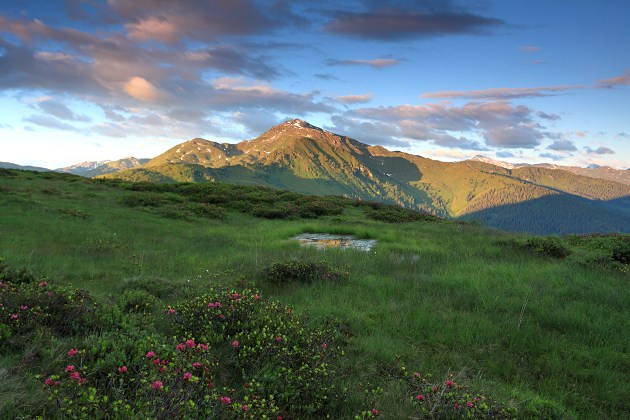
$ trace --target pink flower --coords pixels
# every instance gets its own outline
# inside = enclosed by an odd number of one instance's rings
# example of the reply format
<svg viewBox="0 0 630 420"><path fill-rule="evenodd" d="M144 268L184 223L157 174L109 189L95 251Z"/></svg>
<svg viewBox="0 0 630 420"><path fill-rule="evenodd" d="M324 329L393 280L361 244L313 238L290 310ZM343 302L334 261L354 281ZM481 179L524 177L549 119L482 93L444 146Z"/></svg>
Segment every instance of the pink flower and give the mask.
<svg viewBox="0 0 630 420"><path fill-rule="evenodd" d="M449 387L453 387L455 385L454 382L455 381L450 380L446 380L445 383L445 385Z"/></svg>
<svg viewBox="0 0 630 420"><path fill-rule="evenodd" d="M52 297L54 293L52 291L48 291L47 294L49 297Z"/></svg>
<svg viewBox="0 0 630 420"><path fill-rule="evenodd" d="M193 375L191 373L187 372L186 371L183 375L183 379L186 380L187 380L191 379Z"/></svg>
<svg viewBox="0 0 630 420"><path fill-rule="evenodd" d="M371 413L375 416L376 416L380 415L380 411L374 408L374 409L371 410Z"/></svg>
<svg viewBox="0 0 630 420"><path fill-rule="evenodd" d="M243 411L247 411L248 409L248 407L245 403L244 406L243 404L241 408L242 410Z"/></svg>
<svg viewBox="0 0 630 420"><path fill-rule="evenodd" d="M15 320L19 319L19 315L17 314L12 314L10 317L11 320Z"/></svg>
<svg viewBox="0 0 630 420"><path fill-rule="evenodd" d="M157 380L151 384L151 388L154 389L162 389L163 387L163 383L161 381Z"/></svg>
<svg viewBox="0 0 630 420"><path fill-rule="evenodd" d="M235 299L238 299L239 295L238 293L235 293L231 296Z"/></svg>
<svg viewBox="0 0 630 420"><path fill-rule="evenodd" d="M324 349L328 348L327 347L327 345L325 342L321 344L321 348Z"/></svg>
<svg viewBox="0 0 630 420"><path fill-rule="evenodd" d="M282 342L283 340L282 336L278 336L277 338L276 336L276 341L278 342Z"/></svg>
<svg viewBox="0 0 630 420"><path fill-rule="evenodd" d="M81 385L87 382L87 378L78 378L78 384Z"/></svg>
<svg viewBox="0 0 630 420"><path fill-rule="evenodd" d="M231 398L227 396L221 396L219 399L219 400L222 404L227 405L231 403Z"/></svg>
<svg viewBox="0 0 630 420"><path fill-rule="evenodd" d="M29 308L27 307L29 306L24 305L20 306L20 309L22 310L26 310Z"/></svg>
<svg viewBox="0 0 630 420"><path fill-rule="evenodd" d="M191 365L195 368L197 368L201 367L201 363L199 362L195 362Z"/></svg>
<svg viewBox="0 0 630 420"><path fill-rule="evenodd" d="M458 410L460 406L459 405L458 403L454 403L453 408L456 410Z"/></svg>
<svg viewBox="0 0 630 420"><path fill-rule="evenodd" d="M217 301L216 303L215 301L215 307L219 308L221 307L221 303Z"/></svg>
<svg viewBox="0 0 630 420"><path fill-rule="evenodd" d="M154 358L156 359L152 359L154 360L152 361L155 366L156 364L156 366L160 364L160 362L161 362L159 358Z"/></svg>
<svg viewBox="0 0 630 420"><path fill-rule="evenodd" d="M425 395L420 394L416 396L416 400L419 401L423 401L425 397L423 396Z"/></svg>
<svg viewBox="0 0 630 420"><path fill-rule="evenodd" d="M147 352L145 357L148 359L150 359L154 357L155 355L156 354L152 351L148 351L150 352Z"/></svg>
<svg viewBox="0 0 630 420"><path fill-rule="evenodd" d="M472 408L473 407L473 403L469 401L468 403L467 401L467 406Z"/></svg>
<svg viewBox="0 0 630 420"><path fill-rule="evenodd" d="M214 308L215 306L216 305L212 302L211 301L208 305L209 308Z"/></svg>
<svg viewBox="0 0 630 420"><path fill-rule="evenodd" d="M207 351L209 348L208 344L198 344L198 347L205 351Z"/></svg>
<svg viewBox="0 0 630 420"><path fill-rule="evenodd" d="M73 365L69 365L65 368L65 372L73 372L75 370L75 366Z"/></svg>
<svg viewBox="0 0 630 420"><path fill-rule="evenodd" d="M232 345L234 348L238 348L239 346L239 342L235 340L236 341L233 341Z"/></svg>
<svg viewBox="0 0 630 420"><path fill-rule="evenodd" d="M160 370L163 374L166 370L166 369L163 365L160 369Z"/></svg>
<svg viewBox="0 0 630 420"><path fill-rule="evenodd" d="M126 366L123 366L118 368L118 372L122 374L127 373L128 370Z"/></svg>
<svg viewBox="0 0 630 420"><path fill-rule="evenodd" d="M258 294L254 294L253 298L256 300L259 300L260 298L260 296Z"/></svg>
<svg viewBox="0 0 630 420"><path fill-rule="evenodd" d="M433 392L436 393L438 392L438 387L434 386L433 388Z"/></svg>
<svg viewBox="0 0 630 420"><path fill-rule="evenodd" d="M77 349L73 349L75 348L71 349L70 349L67 354L70 357L72 357L76 355L77 351Z"/></svg>
<svg viewBox="0 0 630 420"><path fill-rule="evenodd" d="M175 310L174 309L169 307L168 312L170 314L174 314L175 312Z"/></svg>
<svg viewBox="0 0 630 420"><path fill-rule="evenodd" d="M45 384L49 386L53 386L55 385L55 381L51 378L50 377L48 378L44 381Z"/></svg>
<svg viewBox="0 0 630 420"><path fill-rule="evenodd" d="M73 372L70 374L70 378L73 379L80 379L80 375L79 372Z"/></svg>
<svg viewBox="0 0 630 420"><path fill-rule="evenodd" d="M220 314L219 316L221 319L225 319L226 318L224 314Z"/></svg>
<svg viewBox="0 0 630 420"><path fill-rule="evenodd" d="M185 349L185 344L183 343L179 343L176 347L177 350L180 351L184 351Z"/></svg>
<svg viewBox="0 0 630 420"><path fill-rule="evenodd" d="M186 346L189 348L193 348L195 347L195 343L194 340L190 339L186 341Z"/></svg>
<svg viewBox="0 0 630 420"><path fill-rule="evenodd" d="M39 286L42 287L47 287L48 285L49 284L45 281L43 281L39 283Z"/></svg>

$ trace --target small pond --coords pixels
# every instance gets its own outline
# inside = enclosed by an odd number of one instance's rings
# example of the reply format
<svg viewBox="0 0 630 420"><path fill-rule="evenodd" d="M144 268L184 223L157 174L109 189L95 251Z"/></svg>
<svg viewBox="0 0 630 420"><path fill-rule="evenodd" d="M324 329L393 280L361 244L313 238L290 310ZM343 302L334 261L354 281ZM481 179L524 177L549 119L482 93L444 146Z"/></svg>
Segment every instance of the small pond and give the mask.
<svg viewBox="0 0 630 420"><path fill-rule="evenodd" d="M291 238L297 240L303 245L308 246L314 246L320 249L324 249L332 247L336 247L342 249L355 249L363 251L370 251L376 244L378 240L364 239L356 239L354 236L348 235L322 234L310 233L304 233Z"/></svg>

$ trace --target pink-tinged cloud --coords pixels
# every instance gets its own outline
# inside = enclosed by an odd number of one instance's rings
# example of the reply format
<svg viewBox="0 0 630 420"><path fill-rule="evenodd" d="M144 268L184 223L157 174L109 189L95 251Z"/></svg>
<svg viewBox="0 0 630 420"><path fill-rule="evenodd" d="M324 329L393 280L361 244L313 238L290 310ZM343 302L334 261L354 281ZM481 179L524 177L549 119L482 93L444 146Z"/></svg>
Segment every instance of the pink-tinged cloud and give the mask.
<svg viewBox="0 0 630 420"><path fill-rule="evenodd" d="M166 42L174 42L178 40L180 36L180 32L176 24L165 17L157 17L153 16L141 21L127 24L126 26L130 39L141 41L156 40Z"/></svg>
<svg viewBox="0 0 630 420"><path fill-rule="evenodd" d="M356 37L386 41L390 41L411 38L424 38L454 34L469 33L476 34L486 32L487 29L503 25L504 21L498 19L485 17L468 13L460 13L447 11L434 13L390 8L385 10L373 10L365 12L337 12L333 21L328 24L326 28L329 32Z"/></svg>
<svg viewBox="0 0 630 420"><path fill-rule="evenodd" d="M364 59L346 60L333 60L335 59L328 60L328 65L362 65L380 69L393 66L400 63L400 61L396 59L388 59L383 58L379 59L372 59L368 60Z"/></svg>
<svg viewBox="0 0 630 420"><path fill-rule="evenodd" d="M164 97L164 93L150 82L143 77L135 76L124 84L123 89L128 95L139 100L147 102L152 102L160 99Z"/></svg>
<svg viewBox="0 0 630 420"><path fill-rule="evenodd" d="M596 87L601 88L612 88L615 86L630 85L630 68L626 73L620 76L615 77L598 81Z"/></svg>
<svg viewBox="0 0 630 420"><path fill-rule="evenodd" d="M367 103L373 100L373 96L370 92L366 94L358 95L349 95L341 96L337 97L337 100L345 104L350 104Z"/></svg>
<svg viewBox="0 0 630 420"><path fill-rule="evenodd" d="M560 85L558 86L535 87L529 88L495 88L479 90L463 91L441 91L424 93L420 96L423 98L435 98L489 100L508 100L518 98L526 98L548 96L552 96L564 92L586 88L582 85Z"/></svg>
<svg viewBox="0 0 630 420"><path fill-rule="evenodd" d="M537 46L533 46L529 45L531 46L523 46L519 48L519 50L524 52L531 53L538 52L540 49L541 48Z"/></svg>

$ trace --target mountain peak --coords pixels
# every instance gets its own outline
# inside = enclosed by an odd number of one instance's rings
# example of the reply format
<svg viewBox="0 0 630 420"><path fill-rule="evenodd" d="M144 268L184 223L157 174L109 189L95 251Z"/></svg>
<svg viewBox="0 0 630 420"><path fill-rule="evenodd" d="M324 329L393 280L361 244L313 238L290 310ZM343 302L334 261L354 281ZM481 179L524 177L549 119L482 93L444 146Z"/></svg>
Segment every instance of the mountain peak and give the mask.
<svg viewBox="0 0 630 420"><path fill-rule="evenodd" d="M470 159L472 161L476 161L494 165L508 169L512 169L516 167L516 165L506 162L487 157L488 156L481 155L477 155Z"/></svg>
<svg viewBox="0 0 630 420"><path fill-rule="evenodd" d="M320 131L325 131L320 128L311 124L306 121L299 119L291 119L277 126L278 127L287 128L291 127L299 129L314 129Z"/></svg>

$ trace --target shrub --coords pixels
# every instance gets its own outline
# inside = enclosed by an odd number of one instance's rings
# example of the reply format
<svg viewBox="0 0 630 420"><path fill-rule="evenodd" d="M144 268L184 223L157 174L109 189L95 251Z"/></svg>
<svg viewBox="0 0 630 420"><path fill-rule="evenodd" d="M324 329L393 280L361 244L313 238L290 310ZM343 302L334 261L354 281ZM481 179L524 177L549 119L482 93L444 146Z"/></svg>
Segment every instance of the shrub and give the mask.
<svg viewBox="0 0 630 420"><path fill-rule="evenodd" d="M273 205L258 204L252 207L252 214L257 217L260 217L270 219L286 219L292 217L294 213L292 208L288 206L282 207L273 206Z"/></svg>
<svg viewBox="0 0 630 420"><path fill-rule="evenodd" d="M190 202L181 204L178 208L182 211L186 212L192 215L208 218L223 219L226 217L226 212L224 208L217 206L213 204L209 204L193 202Z"/></svg>
<svg viewBox="0 0 630 420"><path fill-rule="evenodd" d="M378 221L389 223L405 223L417 221L436 221L440 218L426 213L422 213L412 210L396 206L387 206L384 205L380 206L375 206L374 210L368 214L368 218Z"/></svg>
<svg viewBox="0 0 630 420"><path fill-rule="evenodd" d="M299 213L300 217L305 218L315 218L323 216L339 215L343 213L343 207L336 204L328 201L314 199L316 200L308 201L300 204L299 209Z"/></svg>
<svg viewBox="0 0 630 420"><path fill-rule="evenodd" d="M122 199L122 203L130 207L158 207L164 204L164 199L161 194L155 193L134 193L126 196Z"/></svg>
<svg viewBox="0 0 630 420"><path fill-rule="evenodd" d="M74 208L68 209L66 208L58 210L65 216L72 217L86 219L90 217L92 215L84 211Z"/></svg>
<svg viewBox="0 0 630 420"><path fill-rule="evenodd" d="M331 269L325 262L303 262L295 260L275 263L262 270L262 278L274 284L298 283L302 283L306 284L318 281L333 282L339 282L348 278L348 273Z"/></svg>
<svg viewBox="0 0 630 420"><path fill-rule="evenodd" d="M141 289L139 290L126 290L121 297L119 303L121 310L125 313L140 313L144 314L152 311L157 303L157 298L146 291Z"/></svg>
<svg viewBox="0 0 630 420"><path fill-rule="evenodd" d="M611 258L615 261L625 264L630 264L630 240L619 242L614 248L613 247Z"/></svg>
<svg viewBox="0 0 630 420"><path fill-rule="evenodd" d="M535 237L527 240L524 246L527 249L533 250L538 254L560 259L566 257L572 253L567 247L563 245L560 239L556 237Z"/></svg>

